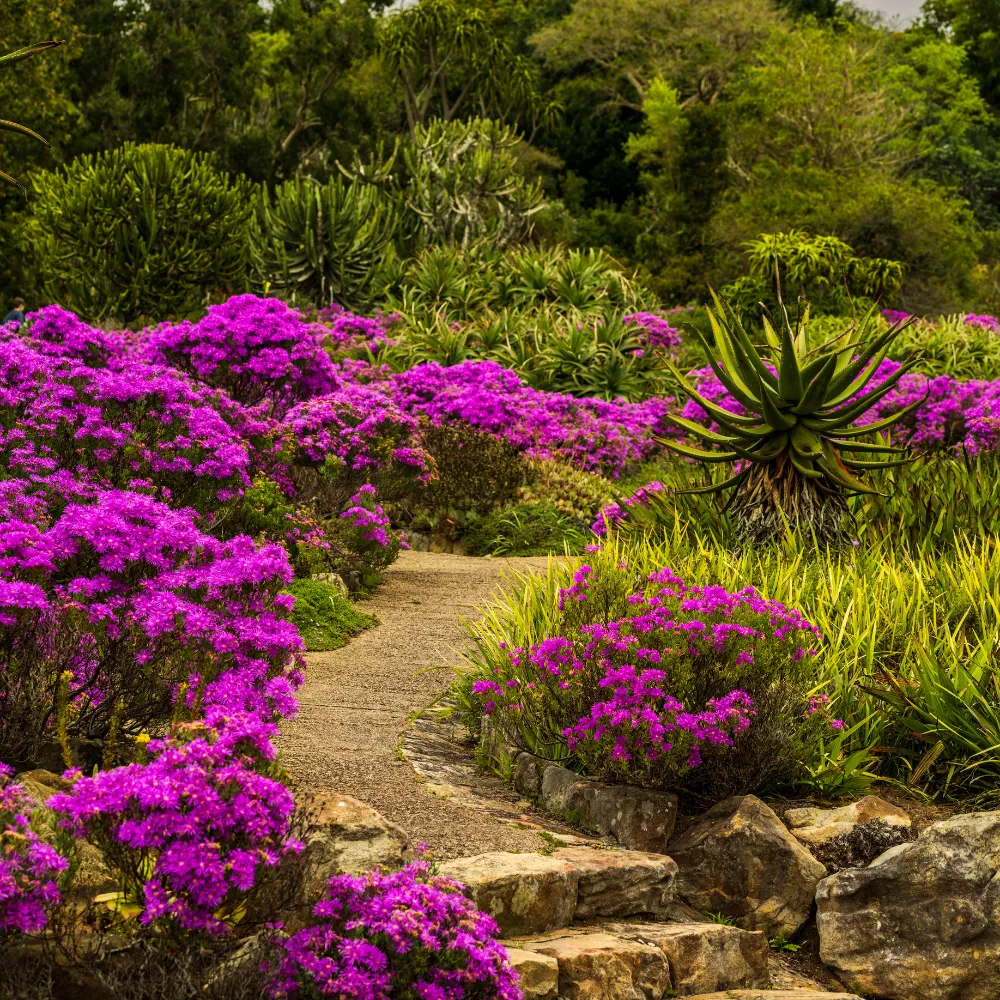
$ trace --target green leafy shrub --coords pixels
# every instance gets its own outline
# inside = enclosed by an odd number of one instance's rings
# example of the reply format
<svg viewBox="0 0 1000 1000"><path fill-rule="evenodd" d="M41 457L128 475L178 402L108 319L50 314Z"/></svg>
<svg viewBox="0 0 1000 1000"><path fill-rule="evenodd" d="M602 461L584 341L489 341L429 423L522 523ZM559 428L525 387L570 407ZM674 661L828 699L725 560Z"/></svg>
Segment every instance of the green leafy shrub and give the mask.
<svg viewBox="0 0 1000 1000"><path fill-rule="evenodd" d="M233 179L215 169L209 155L163 145L137 145L130 143L108 152L78 157L60 171L34 175L35 217L27 235L36 253L44 294L92 321L117 320L129 325L189 316L198 312L215 292L244 289L249 275L249 239L252 211L252 188L244 178Z"/></svg>
<svg viewBox="0 0 1000 1000"><path fill-rule="evenodd" d="M295 605L289 617L299 631L309 652L318 652L336 649L346 645L348 640L376 624L376 618L372 615L358 611L349 599L333 584L318 579L295 579L287 590L295 599Z"/></svg>
<svg viewBox="0 0 1000 1000"><path fill-rule="evenodd" d="M745 244L750 274L723 288L722 294L747 315L756 315L761 301L774 316L779 308L776 269L780 267L782 292L786 302L792 304L802 297L808 299L817 313L850 314L852 307L851 296L870 300L888 300L900 289L903 277L903 265L896 261L857 256L848 244L833 235L811 236L804 231L792 229L787 232L764 234Z"/></svg>
<svg viewBox="0 0 1000 1000"><path fill-rule="evenodd" d="M568 552L579 555L593 537L584 523L562 512L540 503L518 505L495 511L472 523L464 535L464 550L467 555L532 556Z"/></svg>
<svg viewBox="0 0 1000 1000"><path fill-rule="evenodd" d="M518 504L527 507L536 505L549 508L574 520L590 525L604 506L611 502L614 488L609 481L600 476L580 470L566 463L554 460L533 462L532 482L519 488L516 495Z"/></svg>
<svg viewBox="0 0 1000 1000"><path fill-rule="evenodd" d="M351 310L361 310L371 305L385 264L393 251L393 240L400 226L400 204L376 186L348 182L336 175L323 186L308 178L298 177L279 186L272 196L263 188L259 195L252 247L257 276L261 284L293 300L325 307L335 302Z"/></svg>
<svg viewBox="0 0 1000 1000"><path fill-rule="evenodd" d="M540 182L527 179L514 152L522 140L514 128L484 117L466 121L433 119L429 124L417 124L409 138L367 176L378 182L394 174L409 211L419 220L423 243L443 243L463 246L484 245L499 249L526 240L532 231L533 217L545 206ZM356 166L354 176L364 177Z"/></svg>
<svg viewBox="0 0 1000 1000"><path fill-rule="evenodd" d="M427 509L420 515L425 519L429 516L437 522L430 526L440 530L455 531L467 523L508 503L531 477L531 465L517 448L505 439L475 429L463 423L439 425L426 422L421 430L422 446L433 457L439 477L430 483L420 499L420 507ZM424 521L416 521L415 526L422 527Z"/></svg>

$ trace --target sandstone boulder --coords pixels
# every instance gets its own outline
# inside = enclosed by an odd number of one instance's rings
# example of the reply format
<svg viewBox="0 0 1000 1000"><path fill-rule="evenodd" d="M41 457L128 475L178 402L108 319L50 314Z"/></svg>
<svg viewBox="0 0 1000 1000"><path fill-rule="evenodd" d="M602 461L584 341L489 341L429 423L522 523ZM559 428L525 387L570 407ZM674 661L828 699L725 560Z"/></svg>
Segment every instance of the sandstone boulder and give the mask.
<svg viewBox="0 0 1000 1000"><path fill-rule="evenodd" d="M817 898L821 958L853 989L893 1000L996 1000L1000 995L1000 811L961 815L929 827L915 841L892 848L865 869L847 869L820 882Z"/></svg>
<svg viewBox="0 0 1000 1000"><path fill-rule="evenodd" d="M371 807L349 796L332 794L315 796L311 802L312 824L306 842L309 871L305 890L308 895L319 895L328 879L339 872L359 874L379 866L386 868L399 868L403 863L403 853L407 843L406 834Z"/></svg>
<svg viewBox="0 0 1000 1000"><path fill-rule="evenodd" d="M538 854L521 854L496 852L449 861L439 866L440 873L467 886L467 894L477 907L495 919L503 936L530 935L565 927L571 923L576 909L579 877L575 866L567 861Z"/></svg>
<svg viewBox="0 0 1000 1000"><path fill-rule="evenodd" d="M826 869L789 832L770 808L752 795L726 799L707 812L670 845L670 855L678 865L678 894L685 902L704 913L720 912L730 917L744 930L763 930L770 936L792 937L809 918L818 881L826 875Z"/></svg>
<svg viewBox="0 0 1000 1000"><path fill-rule="evenodd" d="M569 847L554 851L551 857L570 862L579 873L578 896L575 914L576 919L646 915L661 917L665 915L675 895L676 863L664 855L632 851L602 850L580 847Z"/></svg>
<svg viewBox="0 0 1000 1000"><path fill-rule="evenodd" d="M688 1000L862 1000L862 998L852 994L805 990L768 990L750 989L718 992L693 996Z"/></svg>
<svg viewBox="0 0 1000 1000"><path fill-rule="evenodd" d="M569 931L565 933L518 943L521 948L552 957L557 961L559 970L558 995L566 1000L660 1000L671 987L669 969L665 956L659 948L637 941L628 941L600 931L585 932Z"/></svg>
<svg viewBox="0 0 1000 1000"><path fill-rule="evenodd" d="M890 826L909 829L911 822L909 814L901 808L873 795L868 795L853 803L836 809L798 808L787 810L784 817L796 838L807 845L820 845L851 831L853 827L879 821Z"/></svg>
<svg viewBox="0 0 1000 1000"><path fill-rule="evenodd" d="M674 994L684 996L721 990L768 986L769 980L769 944L765 934L714 923L692 924L634 924L614 925L614 935L658 946L667 958Z"/></svg>
<svg viewBox="0 0 1000 1000"><path fill-rule="evenodd" d="M527 951L516 947L510 946L506 948L511 966L519 974L521 990L526 1000L556 1000L558 989L559 966L556 959L548 955Z"/></svg>

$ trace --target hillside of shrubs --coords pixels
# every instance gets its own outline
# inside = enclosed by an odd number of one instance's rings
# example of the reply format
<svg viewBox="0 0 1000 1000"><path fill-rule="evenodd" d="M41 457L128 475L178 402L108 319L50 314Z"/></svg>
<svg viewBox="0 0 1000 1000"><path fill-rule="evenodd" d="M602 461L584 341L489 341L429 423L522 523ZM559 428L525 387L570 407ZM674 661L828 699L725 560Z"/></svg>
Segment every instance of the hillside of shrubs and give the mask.
<svg viewBox="0 0 1000 1000"><path fill-rule="evenodd" d="M471 648L448 697L481 766L509 780L512 751L525 750L602 781L676 792L691 811L743 793L826 802L875 790L926 805L996 810L1000 772L1000 323L997 317L997 95L989 45L971 29L966 3L931 4L913 28L895 31L845 3L719 3L730 32L697 0L634 0L610 37L602 0L512 4L430 0L389 12L382 3L193 3L182 17L160 3L18 1L0 13L0 96L4 117L0 290L28 303L0 326L0 996L47 1000L84 987L112 1000L332 996L348 1000L518 1000L522 994L493 922L422 854L399 870L335 876L315 898L304 891L316 814L285 771L275 740L308 677L306 654L338 648L377 623L367 603L406 548L439 548L473 557L552 556L547 572L512 572L495 601L465 625Z"/></svg>

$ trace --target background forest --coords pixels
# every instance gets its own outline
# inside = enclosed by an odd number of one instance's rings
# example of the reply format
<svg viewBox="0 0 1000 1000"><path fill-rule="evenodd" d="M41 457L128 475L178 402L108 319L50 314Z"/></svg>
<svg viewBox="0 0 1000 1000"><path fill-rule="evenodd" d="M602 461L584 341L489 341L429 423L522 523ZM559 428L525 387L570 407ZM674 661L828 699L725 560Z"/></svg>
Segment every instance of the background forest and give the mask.
<svg viewBox="0 0 1000 1000"><path fill-rule="evenodd" d="M275 0L268 8L249 0L7 0L0 11L0 52L47 36L67 39L66 46L0 77L0 102L13 120L28 122L52 143L47 149L26 136L5 134L1 168L17 175L32 196L0 186L0 297L25 296L30 309L56 299L97 320L192 314L207 301L261 284L281 294L279 273L300 299L358 307L380 305L401 264L429 244L504 245L524 242L604 249L666 305L703 301L708 284L758 299L745 241L790 229L841 238L858 257L900 264L892 280L851 289L916 314L995 309L1000 241L1000 76L997 0L928 0L922 18L904 32L891 30L852 6L832 0L428 0L399 11L380 0ZM225 222L211 263L219 288L169 301L121 303L117 286L81 289L67 259L100 260L108 252L109 208L87 194L87 171L106 169L99 188L114 192L113 164L78 159L126 144L167 144L210 156L159 163L184 191L220 183L218 194L266 221L259 240L233 240L248 219ZM304 262L286 259L308 241L310 210L343 232L323 234ZM198 229L200 206L180 198L169 211ZM119 267L133 267L118 239ZM73 247L60 237L60 225L74 233ZM135 219L123 212L119 224L134 229Z"/></svg>

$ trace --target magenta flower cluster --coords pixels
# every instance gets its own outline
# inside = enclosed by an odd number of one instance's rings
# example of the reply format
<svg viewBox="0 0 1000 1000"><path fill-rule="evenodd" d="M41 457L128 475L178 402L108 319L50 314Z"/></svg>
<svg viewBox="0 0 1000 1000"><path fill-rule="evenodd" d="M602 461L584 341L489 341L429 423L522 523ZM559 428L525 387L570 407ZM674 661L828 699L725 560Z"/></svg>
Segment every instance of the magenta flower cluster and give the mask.
<svg viewBox="0 0 1000 1000"><path fill-rule="evenodd" d="M668 351L680 346L682 339L680 332L661 316L653 313L645 312L638 312L623 316L622 320L625 325L636 327L643 331L644 337L651 347L663 349Z"/></svg>
<svg viewBox="0 0 1000 1000"><path fill-rule="evenodd" d="M683 692L698 687L710 673L722 678L753 670L760 655L772 669L777 662L794 664L814 654L821 633L796 610L765 599L749 587L733 593L720 586L691 587L666 568L649 576L652 591L628 596L629 615L604 621L605 596L593 597L602 584L592 566L584 565L575 572L572 584L559 593L564 631L525 649L512 649L491 676L475 680L472 691L481 698L484 714L497 716L502 726L558 736L589 773L628 783L659 785L702 762L703 747L732 747L736 737L750 728L756 711L752 698L737 687L710 697L703 710L690 711L683 702Z"/></svg>
<svg viewBox="0 0 1000 1000"><path fill-rule="evenodd" d="M264 404L270 414L280 416L296 402L333 391L338 385L337 370L325 346L327 327L304 322L301 314L277 299L264 299L251 295L240 295L208 308L206 316L196 323L166 324L145 333L135 352L145 362L175 367L216 388L221 388L240 403L252 406Z"/></svg>
<svg viewBox="0 0 1000 1000"><path fill-rule="evenodd" d="M41 838L30 824L34 803L21 785L11 781L12 769L0 763L0 942L11 933L36 934L46 927L49 911L61 902L60 881L69 866L69 860Z"/></svg>
<svg viewBox="0 0 1000 1000"><path fill-rule="evenodd" d="M468 361L446 368L432 362L391 377L387 389L403 411L441 424L459 420L504 438L533 456L543 458L561 457L577 467L617 477L626 469L659 451L655 438L673 433L665 417L672 403L672 399L651 399L642 403L610 402L532 389L515 373L491 361Z"/></svg>
<svg viewBox="0 0 1000 1000"><path fill-rule="evenodd" d="M474 908L464 896L460 885L442 876L432 875L427 861L417 861L394 873L371 872L363 876L341 875L330 879L325 896L314 908L315 923L293 934L283 945L283 954L272 970L269 996L275 1000L331 995L342 1000L394 1000L399 997L412 997L416 1000L466 1000L470 997L482 997L486 1000L522 1000L517 976L510 966L505 949L496 940L498 929L492 918Z"/></svg>
<svg viewBox="0 0 1000 1000"><path fill-rule="evenodd" d="M295 803L291 792L279 781L262 772L261 761L274 757L269 728L251 716L227 720L221 730L178 732L170 739L149 742L149 760L78 778L71 792L56 795L48 802L68 829L101 845L123 875L125 900L139 907L141 924L165 924L217 936L226 933L247 893L254 887L263 868L276 868L287 853L301 851L302 845L287 835Z"/></svg>

